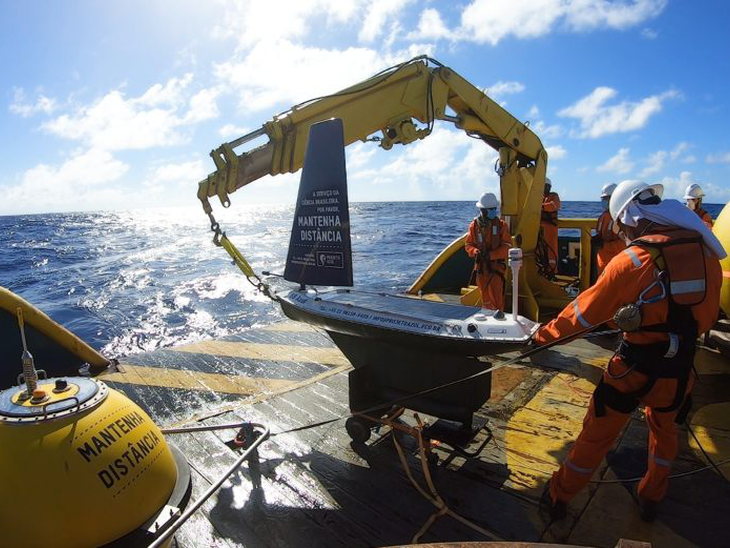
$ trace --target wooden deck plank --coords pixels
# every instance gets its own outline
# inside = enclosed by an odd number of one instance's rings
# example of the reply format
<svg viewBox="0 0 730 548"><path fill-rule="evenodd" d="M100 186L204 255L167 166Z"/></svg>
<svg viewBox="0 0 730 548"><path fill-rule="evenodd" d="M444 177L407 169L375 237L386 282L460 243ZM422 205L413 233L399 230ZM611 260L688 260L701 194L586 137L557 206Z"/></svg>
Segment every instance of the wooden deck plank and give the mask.
<svg viewBox="0 0 730 548"><path fill-rule="evenodd" d="M339 366L349 363L339 349L328 347L314 347L252 343L220 340L222 341L204 341L174 348L174 351L246 358L252 358L276 361L284 356L288 357L287 361L311 362L327 366Z"/></svg>
<svg viewBox="0 0 730 548"><path fill-rule="evenodd" d="M527 362L494 373L492 399L476 414L487 418L494 437L477 460L450 456L442 447L435 450L442 459L435 476L438 489L453 509L504 538L519 540L556 540L612 548L619 536L655 541L655 546L725 546L712 539L728 538L725 522L730 500L730 492L713 471L671 482L659 522L651 526L639 522L629 487L622 484L593 484L570 503L568 520L547 530L537 505L546 481L562 460L580 430L587 403L616 340L604 337L557 347ZM243 469L179 535L184 546L210 545L228 548L243 546L267 548L301 545L341 547L405 544L434 510L409 484L389 438L375 436L365 447L351 444L342 420L321 428L277 436L262 446L258 473ZM191 415L211 417L206 424L251 418L270 424L275 432L348 413L348 365L325 334L293 322L284 322L207 344L144 355L129 361L127 385L111 376L106 379L146 408L159 424L189 422ZM646 466L646 427L638 411L593 478L624 478L642 474ZM233 436L233 431L173 438L209 480L223 471L236 455L222 443ZM695 387L697 409L726 399L730 389L730 366L718 353L701 350L697 357L701 377ZM439 519L422 541L484 540L480 535L449 518ZM691 470L703 465L688 445L686 432L681 431L676 471ZM424 481L413 440L402 439L415 479ZM265 381L246 373L265 368ZM174 373L165 369L171 355L175 358ZM340 364L319 365L319 358ZM494 364L510 356L491 357ZM160 369L148 374L144 367Z"/></svg>

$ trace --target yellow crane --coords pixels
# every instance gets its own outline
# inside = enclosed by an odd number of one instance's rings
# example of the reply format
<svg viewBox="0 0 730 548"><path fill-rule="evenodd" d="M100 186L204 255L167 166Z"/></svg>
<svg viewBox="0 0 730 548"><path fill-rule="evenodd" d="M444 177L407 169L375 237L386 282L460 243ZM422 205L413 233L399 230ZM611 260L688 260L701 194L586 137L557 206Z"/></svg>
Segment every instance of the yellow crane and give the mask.
<svg viewBox="0 0 730 548"><path fill-rule="evenodd" d="M295 172L302 167L310 125L333 117L343 120L345 145L360 141L373 141L387 151L397 144L406 145L427 137L437 121L451 124L495 149L499 155L496 170L500 179L502 216L507 221L515 246L523 249L525 266L520 273L520 306L524 315L537 320L541 304L557 307L570 301L563 288L540 275L534 258L540 227L540 216L548 156L543 144L535 133L487 95L453 70L426 56L420 56L382 71L367 80L335 93L298 104L276 116L257 130L220 146L211 153L217 169L199 183L198 196L213 226L217 228L209 198L217 195L223 207L230 207L230 194L263 176ZM268 137L267 143L239 154L234 151L243 144L264 136ZM408 292L418 292L418 282ZM447 250L458 246L458 240Z"/></svg>

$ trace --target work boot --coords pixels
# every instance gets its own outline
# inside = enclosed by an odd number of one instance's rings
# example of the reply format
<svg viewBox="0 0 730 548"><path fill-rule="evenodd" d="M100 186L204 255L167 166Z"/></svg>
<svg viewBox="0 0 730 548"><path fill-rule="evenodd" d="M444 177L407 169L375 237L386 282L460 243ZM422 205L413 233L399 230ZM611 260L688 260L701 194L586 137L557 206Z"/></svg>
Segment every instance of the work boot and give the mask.
<svg viewBox="0 0 730 548"><path fill-rule="evenodd" d="M638 502L640 513L641 518L644 522L651 523L655 521L657 514L658 502L653 500L647 499L639 495L638 488L635 492Z"/></svg>
<svg viewBox="0 0 730 548"><path fill-rule="evenodd" d="M550 492L550 482L548 482L541 497L541 504L547 509L551 522L559 521L565 518L567 514L567 504L564 502L559 500L553 501Z"/></svg>

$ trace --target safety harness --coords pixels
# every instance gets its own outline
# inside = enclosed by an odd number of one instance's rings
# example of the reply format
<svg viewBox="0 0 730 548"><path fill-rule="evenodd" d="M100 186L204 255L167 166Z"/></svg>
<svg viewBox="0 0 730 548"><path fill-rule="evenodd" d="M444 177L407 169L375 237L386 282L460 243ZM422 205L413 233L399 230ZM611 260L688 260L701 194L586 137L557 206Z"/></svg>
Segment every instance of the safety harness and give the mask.
<svg viewBox="0 0 730 548"><path fill-rule="evenodd" d="M497 249L501 244L501 221L497 218L490 220L484 220L481 215L474 218L477 224L476 236L477 246L482 253ZM491 273L495 273L504 278L506 270L506 260L493 260L485 259L475 264L475 272L481 272L482 262L487 268L487 272Z"/></svg>
<svg viewBox="0 0 730 548"><path fill-rule="evenodd" d="M641 247L649 252L659 271L658 280L668 301L667 322L639 327L639 332L659 332L668 334L668 341L649 344L637 344L623 340L617 353L629 367L628 371L613 378L620 378L635 370L649 377L644 386L634 392L624 393L601 380L594 394L596 417L604 416L606 406L624 413L630 413L638 407L641 399L649 393L658 379L677 379L677 388L673 402L668 406L654 409L659 412L679 411L675 421L681 424L692 406L691 395L685 395L694 364L698 327L691 308L703 302L706 295L706 277L703 245L701 236L696 231L673 229L646 236L633 241L630 245Z"/></svg>

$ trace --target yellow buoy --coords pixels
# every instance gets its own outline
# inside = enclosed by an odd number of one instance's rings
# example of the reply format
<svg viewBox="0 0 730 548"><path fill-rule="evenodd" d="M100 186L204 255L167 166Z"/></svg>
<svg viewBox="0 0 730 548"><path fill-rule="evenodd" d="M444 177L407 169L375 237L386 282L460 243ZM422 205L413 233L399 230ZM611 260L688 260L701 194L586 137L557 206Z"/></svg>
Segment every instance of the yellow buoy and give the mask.
<svg viewBox="0 0 730 548"><path fill-rule="evenodd" d="M701 450L695 438L688 438L689 445L700 457L704 457L702 449L716 462L721 462L730 458L730 402L705 405L693 415L691 423L698 440L703 445ZM730 480L730 467L723 465L720 469L726 479Z"/></svg>
<svg viewBox="0 0 730 548"><path fill-rule="evenodd" d="M729 255L721 263L723 274L723 281L721 293L720 305L725 314L730 316L730 202L723 209L714 224L713 228L713 232L719 240Z"/></svg>
<svg viewBox="0 0 730 548"><path fill-rule="evenodd" d="M176 493L178 503L189 496L189 471L184 470L183 459L176 458L158 428L143 410L123 395L92 379L70 377L40 381L32 392L16 387L0 392L0 526L2 546L49 547L98 547L129 535L149 543L163 523L179 515L179 509L170 499Z"/></svg>

